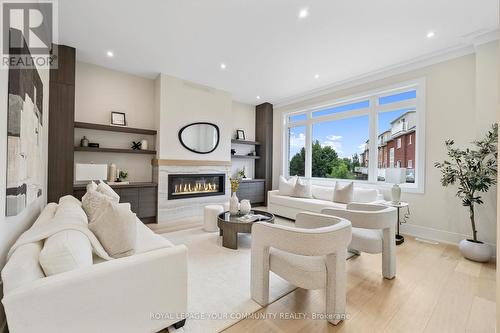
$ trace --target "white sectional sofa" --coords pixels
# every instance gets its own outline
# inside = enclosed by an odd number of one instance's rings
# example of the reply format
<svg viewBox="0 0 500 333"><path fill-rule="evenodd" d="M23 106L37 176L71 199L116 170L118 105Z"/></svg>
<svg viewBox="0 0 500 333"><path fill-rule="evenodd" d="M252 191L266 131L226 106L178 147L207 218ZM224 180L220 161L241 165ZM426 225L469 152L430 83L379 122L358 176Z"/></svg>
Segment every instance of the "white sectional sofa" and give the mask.
<svg viewBox="0 0 500 333"><path fill-rule="evenodd" d="M100 332L142 333L159 331L173 324L180 326L187 311L187 248L182 245L174 245L166 239L154 233L150 229L137 219L136 228L137 233L135 255L107 261L96 257L88 265L49 276L45 275L39 261L40 254L44 245L43 241L25 244L15 249L2 272L2 278L4 285L4 296L2 300L5 310L9 331L13 333L43 333L66 332L79 333ZM51 222L58 208L58 204L50 203L35 222L34 227ZM69 212L68 219L72 216L81 215L81 212ZM76 245L68 242L70 236L61 247Z"/></svg>
<svg viewBox="0 0 500 333"><path fill-rule="evenodd" d="M283 195L281 195L279 190L268 191L268 211L276 215L295 220L296 215L301 212L310 212L321 213L322 209L329 208L345 209L348 204L333 202L334 185L330 186L325 186L311 185L312 198L301 198ZM384 201L383 195L376 189L368 189L359 187L355 185L353 192L353 202L358 203L379 203Z"/></svg>

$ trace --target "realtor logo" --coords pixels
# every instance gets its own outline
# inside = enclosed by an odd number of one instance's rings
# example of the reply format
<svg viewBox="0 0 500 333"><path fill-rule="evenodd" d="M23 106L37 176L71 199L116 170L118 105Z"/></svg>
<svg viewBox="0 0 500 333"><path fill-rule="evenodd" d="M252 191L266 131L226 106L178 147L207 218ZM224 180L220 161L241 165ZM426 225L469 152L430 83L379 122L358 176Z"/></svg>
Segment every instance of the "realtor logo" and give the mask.
<svg viewBox="0 0 500 333"><path fill-rule="evenodd" d="M51 57L52 46L56 30L53 24L57 22L54 12L55 4L53 1L47 2L48 1L25 2L5 0L1 2L2 16L2 66L30 68L34 66L45 66L50 65L53 61L53 57Z"/></svg>

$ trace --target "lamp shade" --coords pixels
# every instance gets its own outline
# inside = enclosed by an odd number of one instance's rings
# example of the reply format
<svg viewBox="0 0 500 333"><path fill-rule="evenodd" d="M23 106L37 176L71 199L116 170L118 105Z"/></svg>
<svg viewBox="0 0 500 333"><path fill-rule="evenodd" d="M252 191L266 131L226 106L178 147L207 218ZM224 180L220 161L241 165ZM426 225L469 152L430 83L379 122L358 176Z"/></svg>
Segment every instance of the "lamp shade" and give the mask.
<svg viewBox="0 0 500 333"><path fill-rule="evenodd" d="M406 168L387 168L385 171L385 182L395 184L399 184L406 183Z"/></svg>
<svg viewBox="0 0 500 333"><path fill-rule="evenodd" d="M77 163L75 167L75 180L78 181L107 180L108 168L107 164L83 164Z"/></svg>

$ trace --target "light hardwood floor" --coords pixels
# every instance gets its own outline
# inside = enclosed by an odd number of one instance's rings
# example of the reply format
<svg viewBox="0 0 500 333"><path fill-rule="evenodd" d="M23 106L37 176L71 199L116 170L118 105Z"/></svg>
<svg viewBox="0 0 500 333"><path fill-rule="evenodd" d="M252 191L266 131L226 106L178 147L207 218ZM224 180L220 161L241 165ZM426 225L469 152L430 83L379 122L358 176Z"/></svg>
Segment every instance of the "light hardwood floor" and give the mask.
<svg viewBox="0 0 500 333"><path fill-rule="evenodd" d="M353 332L357 333L364 332L441 332L495 332L495 263L481 264L462 259L456 246L443 244L436 245L419 242L407 236L405 243L397 248L397 274L394 280L384 280L381 275L381 256L365 254L347 261L348 274L347 311L350 318L336 327L323 320L305 319L287 320L279 315L323 313L325 304L324 294L320 291L309 291L298 289L257 312L260 315L276 314L277 318L255 319L245 319L225 330L224 333L249 332Z"/></svg>

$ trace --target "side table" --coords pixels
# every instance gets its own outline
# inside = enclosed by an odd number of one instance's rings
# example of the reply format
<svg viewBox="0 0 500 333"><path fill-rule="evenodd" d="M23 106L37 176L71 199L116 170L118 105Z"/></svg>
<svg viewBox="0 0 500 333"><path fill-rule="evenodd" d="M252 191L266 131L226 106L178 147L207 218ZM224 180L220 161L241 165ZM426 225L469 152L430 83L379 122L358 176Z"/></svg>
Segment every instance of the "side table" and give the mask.
<svg viewBox="0 0 500 333"><path fill-rule="evenodd" d="M408 202L396 202L389 201L382 203L387 206L396 208L397 210L397 229L396 233L395 238L396 245L401 245L404 241L404 236L400 234L400 223L401 225L400 218L400 209L405 208L410 207L409 206ZM407 215L405 215L405 220L406 222ZM408 209L408 214L409 212L409 208Z"/></svg>

